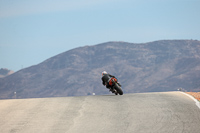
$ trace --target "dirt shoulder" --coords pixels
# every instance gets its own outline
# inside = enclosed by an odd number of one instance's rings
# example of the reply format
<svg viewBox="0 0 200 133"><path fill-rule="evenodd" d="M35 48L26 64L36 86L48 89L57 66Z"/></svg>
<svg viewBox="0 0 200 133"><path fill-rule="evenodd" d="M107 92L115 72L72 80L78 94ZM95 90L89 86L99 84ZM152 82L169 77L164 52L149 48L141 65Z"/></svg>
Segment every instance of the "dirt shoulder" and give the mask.
<svg viewBox="0 0 200 133"><path fill-rule="evenodd" d="M200 101L200 92L185 92L190 95L191 95L195 98Z"/></svg>

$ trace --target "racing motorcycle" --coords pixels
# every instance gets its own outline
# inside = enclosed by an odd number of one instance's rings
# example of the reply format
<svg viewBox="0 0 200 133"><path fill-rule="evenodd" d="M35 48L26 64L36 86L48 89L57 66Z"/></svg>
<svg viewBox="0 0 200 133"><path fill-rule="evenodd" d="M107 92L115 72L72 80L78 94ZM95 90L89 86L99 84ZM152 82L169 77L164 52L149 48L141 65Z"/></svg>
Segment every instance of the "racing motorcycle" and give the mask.
<svg viewBox="0 0 200 133"><path fill-rule="evenodd" d="M123 95L123 92L120 84L119 84L117 79L115 78L111 78L109 82L110 87L111 86L110 90L113 94L114 92L116 96L117 95L120 94L118 95Z"/></svg>

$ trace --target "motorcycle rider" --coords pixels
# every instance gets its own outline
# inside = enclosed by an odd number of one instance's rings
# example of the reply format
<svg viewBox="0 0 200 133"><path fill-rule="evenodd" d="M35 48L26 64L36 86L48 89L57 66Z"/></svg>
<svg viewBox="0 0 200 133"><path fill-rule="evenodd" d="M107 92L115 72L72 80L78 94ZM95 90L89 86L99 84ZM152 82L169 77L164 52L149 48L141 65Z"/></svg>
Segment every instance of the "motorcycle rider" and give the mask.
<svg viewBox="0 0 200 133"><path fill-rule="evenodd" d="M102 79L101 77L102 81L102 83L105 87L106 85L106 88L111 89L109 90L113 92L113 90L112 86L109 85L109 80L110 82L111 78L115 78L116 77L110 74L105 71L103 71L102 74ZM121 86L119 83L117 84L120 86Z"/></svg>

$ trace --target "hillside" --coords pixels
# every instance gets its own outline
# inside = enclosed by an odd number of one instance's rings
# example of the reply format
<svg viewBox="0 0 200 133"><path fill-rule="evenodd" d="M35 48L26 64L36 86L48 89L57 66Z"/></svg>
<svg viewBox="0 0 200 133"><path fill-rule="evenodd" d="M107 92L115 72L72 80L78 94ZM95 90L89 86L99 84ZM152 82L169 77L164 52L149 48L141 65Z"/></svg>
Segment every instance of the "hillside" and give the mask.
<svg viewBox="0 0 200 133"><path fill-rule="evenodd" d="M11 75L0 80L0 98L13 98L15 97L20 98L43 97L71 96L89 95L93 93L100 94L109 94L108 90L101 84L101 72L104 70L116 76L121 83L125 93L151 92L170 91L177 90L179 87L189 91L200 91L200 41L192 40L163 40L153 42L137 44L124 42L109 42L91 46L86 46L77 48L70 50L48 59L41 63L40 64L23 69ZM16 97L14 94L16 91Z"/></svg>
<svg viewBox="0 0 200 133"><path fill-rule="evenodd" d="M0 71L0 78L3 78L14 73L14 71L6 69L7 68L1 68Z"/></svg>

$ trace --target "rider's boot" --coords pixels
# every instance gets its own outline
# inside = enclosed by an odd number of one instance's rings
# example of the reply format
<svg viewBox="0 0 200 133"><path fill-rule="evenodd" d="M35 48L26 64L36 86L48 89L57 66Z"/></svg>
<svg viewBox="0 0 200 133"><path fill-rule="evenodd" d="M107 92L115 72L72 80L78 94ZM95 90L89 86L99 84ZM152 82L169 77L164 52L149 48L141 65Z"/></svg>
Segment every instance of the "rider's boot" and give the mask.
<svg viewBox="0 0 200 133"><path fill-rule="evenodd" d="M110 90L112 93L116 93L115 92L111 87Z"/></svg>

